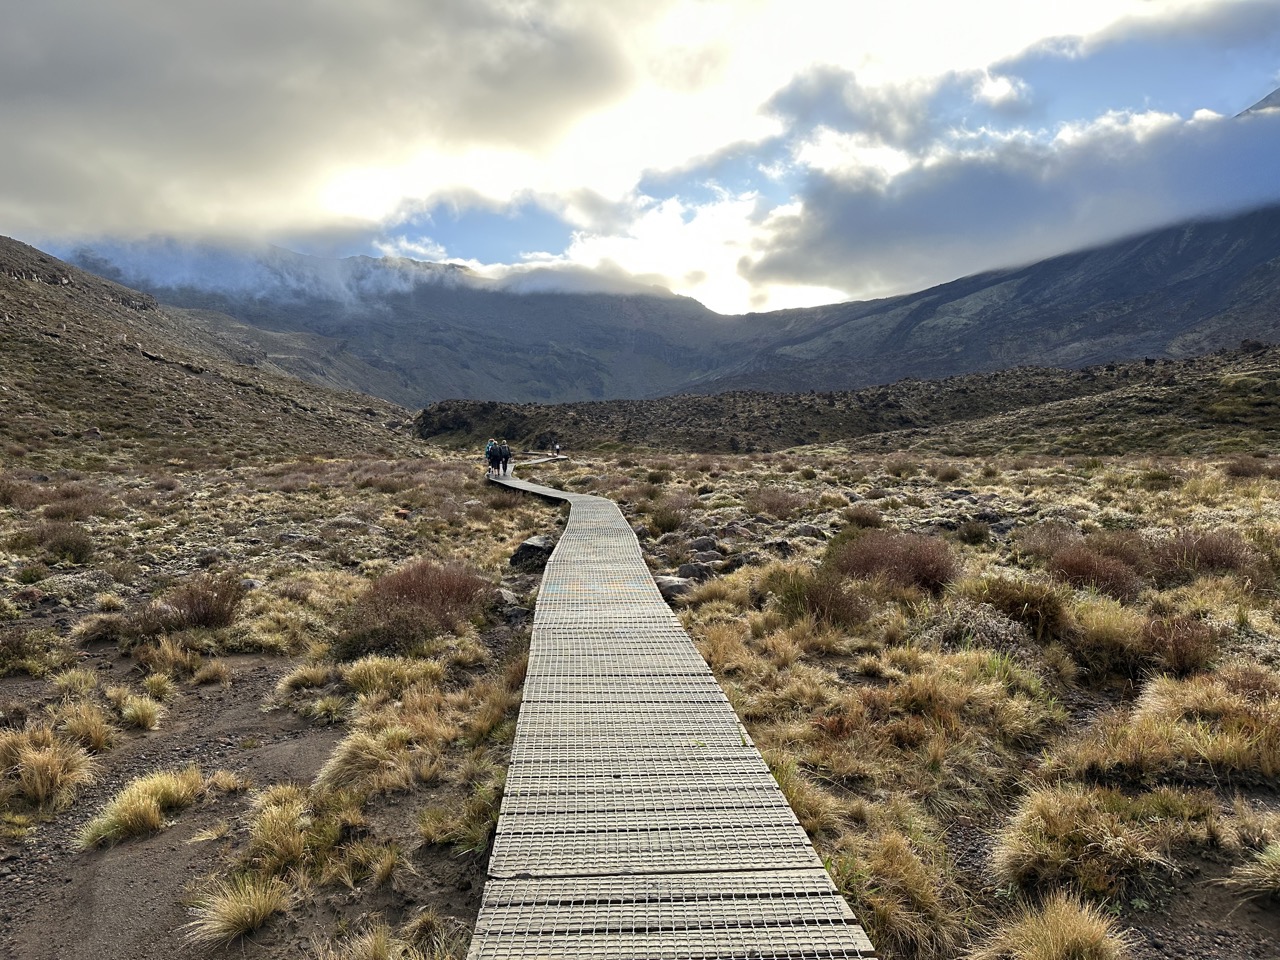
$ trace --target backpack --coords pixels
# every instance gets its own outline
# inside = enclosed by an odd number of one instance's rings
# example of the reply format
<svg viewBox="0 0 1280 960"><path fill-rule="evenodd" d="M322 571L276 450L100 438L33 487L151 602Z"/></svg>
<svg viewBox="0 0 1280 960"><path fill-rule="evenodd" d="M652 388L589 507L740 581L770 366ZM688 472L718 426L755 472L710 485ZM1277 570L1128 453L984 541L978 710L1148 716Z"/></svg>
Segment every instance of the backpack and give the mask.
<svg viewBox="0 0 1280 960"><path fill-rule="evenodd" d="M511 453L509 446L506 444L501 444L498 449L499 457L504 460L510 459Z"/></svg>

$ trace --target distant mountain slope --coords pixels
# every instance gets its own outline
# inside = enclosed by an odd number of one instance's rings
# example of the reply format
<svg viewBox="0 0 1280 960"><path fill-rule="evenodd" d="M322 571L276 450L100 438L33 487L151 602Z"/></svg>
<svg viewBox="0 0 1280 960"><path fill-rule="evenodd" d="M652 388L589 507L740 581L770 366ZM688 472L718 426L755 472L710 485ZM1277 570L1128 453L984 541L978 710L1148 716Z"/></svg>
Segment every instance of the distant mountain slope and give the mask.
<svg viewBox="0 0 1280 960"><path fill-rule="evenodd" d="M254 365L244 365L201 328L147 296L79 270L20 242L0 237L0 464L40 464L43 450L72 443L97 462L231 462L260 455L375 452L379 448L409 449L408 431L397 428L408 416L403 409L370 397L324 389L295 379L253 356Z"/></svg>
<svg viewBox="0 0 1280 960"><path fill-rule="evenodd" d="M1019 268L983 273L914 294L868 303L850 303L769 315L789 331L736 368L701 379L698 390L757 389L784 391L803 389L845 389L907 377L931 378L1024 365L1075 367L1141 357L1182 357L1236 344L1244 337L1280 342L1280 207L1271 207L1227 219L1188 223Z"/></svg>
<svg viewBox="0 0 1280 960"><path fill-rule="evenodd" d="M84 267L149 292L167 304L230 315L245 324L272 332L323 337L330 345L327 364L344 352L379 373L347 385L414 407L445 397L494 398L519 401L648 396L670 392L743 356L733 348L743 333L768 325L761 319L738 321L715 314L694 300L632 283L617 285L617 292L559 292L554 276L534 276L503 286L455 266L363 257L335 260L305 256L276 248L216 248L158 242L153 246L77 250L73 259ZM278 337L272 348L279 354L296 354ZM291 367L306 377L305 364ZM300 352L314 351L314 341Z"/></svg>
<svg viewBox="0 0 1280 960"><path fill-rule="evenodd" d="M1219 219L1183 224L1033 264L971 276L921 292L880 300L733 317L717 315L694 300L620 281L612 291L558 292L547 274L504 286L451 265L359 257L331 261L272 248L230 249L168 244L78 252L78 262L185 308L227 349L330 386L360 390L415 408L443 398L546 402L663 396L682 392L846 390L911 377L930 379L1026 365L1072 367L1145 357L1176 358L1234 345L1246 338L1280 342L1280 206ZM239 327L205 312L234 316Z"/></svg>
<svg viewBox="0 0 1280 960"><path fill-rule="evenodd" d="M669 397L646 401L616 401L544 405L445 400L426 409L415 420L415 430L425 439L478 449L487 436L504 436L522 446L544 448L557 441L575 455L584 448L643 447L704 452L768 451L809 444L848 444L859 449L897 449L918 446L953 455L977 452L1118 453L1138 450L1159 453L1265 449L1280 440L1280 348L1251 343L1238 350L1182 360L1141 361L1075 370L1023 368L930 381L910 380L860 390L778 395L748 391Z"/></svg>

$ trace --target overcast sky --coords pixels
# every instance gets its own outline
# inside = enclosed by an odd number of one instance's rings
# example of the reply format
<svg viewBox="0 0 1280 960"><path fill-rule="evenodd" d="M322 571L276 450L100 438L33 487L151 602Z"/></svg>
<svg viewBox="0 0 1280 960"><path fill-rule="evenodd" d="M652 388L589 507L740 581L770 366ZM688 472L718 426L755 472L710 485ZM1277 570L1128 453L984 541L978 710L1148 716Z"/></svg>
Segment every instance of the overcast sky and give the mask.
<svg viewBox="0 0 1280 960"><path fill-rule="evenodd" d="M265 0L42 0L8 5L0 32L0 232L61 252L89 237L251 238L321 255L388 254L463 262L492 277L541 266L637 277L732 313L906 292L984 269L1015 264L1177 220L1280 201L1280 110L1235 116L1280 86L1280 0Z"/></svg>

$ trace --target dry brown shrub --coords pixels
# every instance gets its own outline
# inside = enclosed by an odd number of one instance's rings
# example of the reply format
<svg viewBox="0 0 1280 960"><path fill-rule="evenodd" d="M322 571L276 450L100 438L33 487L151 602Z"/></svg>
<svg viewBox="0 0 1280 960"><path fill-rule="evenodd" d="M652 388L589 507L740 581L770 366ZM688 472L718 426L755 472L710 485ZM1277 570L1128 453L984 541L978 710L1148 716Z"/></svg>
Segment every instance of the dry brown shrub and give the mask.
<svg viewBox="0 0 1280 960"><path fill-rule="evenodd" d="M746 494L745 499L746 506L754 513L768 515L780 520L789 519L803 508L808 498L802 493L775 486L762 486Z"/></svg>
<svg viewBox="0 0 1280 960"><path fill-rule="evenodd" d="M1137 596L1141 587L1141 579L1135 569L1124 561L1101 553L1082 543L1063 548L1054 554L1049 565L1052 573L1076 587L1089 588L1121 600L1131 600Z"/></svg>
<svg viewBox="0 0 1280 960"><path fill-rule="evenodd" d="M1206 670L1219 654L1219 633L1204 621L1193 617L1181 616L1169 618L1155 618L1148 621L1143 631L1143 636L1149 655L1156 665L1165 671L1181 677Z"/></svg>
<svg viewBox="0 0 1280 960"><path fill-rule="evenodd" d="M1228 461L1222 468L1223 472L1229 477L1236 479L1253 479L1276 476L1280 471L1274 466L1268 463L1262 458L1250 456L1241 456Z"/></svg>
<svg viewBox="0 0 1280 960"><path fill-rule="evenodd" d="M216 576L201 574L171 591L160 600L152 601L129 616L128 629L136 635L146 637L195 628L218 629L230 626L234 621L237 608L247 592L240 575L232 572Z"/></svg>
<svg viewBox="0 0 1280 960"><path fill-rule="evenodd" d="M957 564L947 543L939 538L916 534L879 530L870 530L854 538L834 541L823 564L840 575L866 579L880 578L901 586L914 586L938 593L957 576Z"/></svg>
<svg viewBox="0 0 1280 960"><path fill-rule="evenodd" d="M1259 555L1255 549L1238 534L1230 530L1199 530L1183 528L1178 530L1153 548L1153 560L1159 580L1165 584L1187 581L1204 572L1231 573L1254 575L1260 573Z"/></svg>
<svg viewBox="0 0 1280 960"><path fill-rule="evenodd" d="M883 528L884 522L881 512L876 508L868 504L860 503L852 506L843 512L843 519L853 527L864 528Z"/></svg>
<svg viewBox="0 0 1280 960"><path fill-rule="evenodd" d="M491 590L489 582L458 565L441 565L426 559L413 562L377 580L352 606L344 617L334 652L339 659L349 660L374 652L407 652L449 629L454 629L480 612Z"/></svg>
<svg viewBox="0 0 1280 960"><path fill-rule="evenodd" d="M807 571L782 568L761 585L776 595L778 608L790 623L810 615L820 623L849 628L866 621L870 615L870 607L866 600L851 590L841 577L830 570Z"/></svg>
<svg viewBox="0 0 1280 960"><path fill-rule="evenodd" d="M1020 553L1045 561L1064 548L1077 544L1082 540L1082 536L1071 524L1057 520L1047 520L1018 530L1014 536L1014 543Z"/></svg>

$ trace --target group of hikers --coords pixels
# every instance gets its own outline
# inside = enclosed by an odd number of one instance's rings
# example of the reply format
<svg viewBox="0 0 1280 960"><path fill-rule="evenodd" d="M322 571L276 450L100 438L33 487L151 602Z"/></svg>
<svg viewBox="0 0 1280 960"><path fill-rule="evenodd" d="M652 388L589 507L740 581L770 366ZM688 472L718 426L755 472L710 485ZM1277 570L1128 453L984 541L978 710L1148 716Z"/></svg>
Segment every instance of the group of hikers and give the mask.
<svg viewBox="0 0 1280 960"><path fill-rule="evenodd" d="M485 447L484 459L487 477L511 475L511 450L506 440L490 438ZM559 442L555 442L553 446L553 454L556 459L561 458L561 447Z"/></svg>
<svg viewBox="0 0 1280 960"><path fill-rule="evenodd" d="M497 440L490 438L487 443L485 450L486 476L506 476L510 474L511 449L505 439Z"/></svg>

